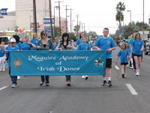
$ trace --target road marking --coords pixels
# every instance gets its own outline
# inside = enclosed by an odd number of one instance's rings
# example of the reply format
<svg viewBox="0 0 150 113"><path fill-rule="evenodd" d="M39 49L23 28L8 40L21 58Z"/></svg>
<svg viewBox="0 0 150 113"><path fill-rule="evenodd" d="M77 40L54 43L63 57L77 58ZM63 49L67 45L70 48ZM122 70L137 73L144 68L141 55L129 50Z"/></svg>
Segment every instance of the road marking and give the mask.
<svg viewBox="0 0 150 113"><path fill-rule="evenodd" d="M0 87L0 91L1 91L7 88L9 86L5 86L1 88Z"/></svg>
<svg viewBox="0 0 150 113"><path fill-rule="evenodd" d="M132 95L138 95L138 94L131 84L127 83L126 85L129 90L130 91Z"/></svg>

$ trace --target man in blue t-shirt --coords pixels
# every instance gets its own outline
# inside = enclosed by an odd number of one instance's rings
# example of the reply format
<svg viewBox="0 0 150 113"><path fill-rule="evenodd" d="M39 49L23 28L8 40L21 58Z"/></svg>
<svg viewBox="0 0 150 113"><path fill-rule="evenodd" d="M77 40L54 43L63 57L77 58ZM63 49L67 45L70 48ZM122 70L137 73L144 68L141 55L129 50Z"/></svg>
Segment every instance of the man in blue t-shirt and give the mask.
<svg viewBox="0 0 150 113"><path fill-rule="evenodd" d="M96 42L94 47L92 48L97 50L100 51L106 51L106 72L104 76L103 86L105 86L108 82L109 87L113 86L112 85L111 81L112 77L112 71L111 73L112 63L112 51L115 50L116 45L113 39L114 38L112 38L108 36L109 34L109 30L108 28L104 28L103 33L103 37L98 38Z"/></svg>

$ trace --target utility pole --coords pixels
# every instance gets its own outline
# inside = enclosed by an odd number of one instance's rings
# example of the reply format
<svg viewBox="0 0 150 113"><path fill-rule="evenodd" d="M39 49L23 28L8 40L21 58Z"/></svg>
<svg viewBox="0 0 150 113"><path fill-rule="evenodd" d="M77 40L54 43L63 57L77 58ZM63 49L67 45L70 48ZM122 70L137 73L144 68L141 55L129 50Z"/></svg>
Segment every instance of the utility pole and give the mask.
<svg viewBox="0 0 150 113"><path fill-rule="evenodd" d="M60 4L62 1L55 1L58 3L59 13L59 24L60 36L61 34L61 11L60 13L61 9Z"/></svg>
<svg viewBox="0 0 150 113"><path fill-rule="evenodd" d="M70 7L70 32L72 32L72 9Z"/></svg>
<svg viewBox="0 0 150 113"><path fill-rule="evenodd" d="M55 14L55 10L56 6L54 6L54 38L56 36L55 31L55 24L56 20L55 17L56 19Z"/></svg>
<svg viewBox="0 0 150 113"><path fill-rule="evenodd" d="M144 21L145 17L144 19L145 15L145 1L143 0L143 31L144 31ZM144 32L143 32L143 33L144 33Z"/></svg>
<svg viewBox="0 0 150 113"><path fill-rule="evenodd" d="M36 10L36 0L33 0L33 16L34 20L33 18L34 22L34 34L35 32L37 36L37 23Z"/></svg>
<svg viewBox="0 0 150 113"><path fill-rule="evenodd" d="M52 19L52 9L51 5L52 7L51 0L49 0L49 10L50 22L51 33L52 39L53 37L53 32Z"/></svg>
<svg viewBox="0 0 150 113"><path fill-rule="evenodd" d="M126 11L130 13L130 26L132 22L132 11L130 10L128 10Z"/></svg>
<svg viewBox="0 0 150 113"><path fill-rule="evenodd" d="M68 15L67 11L71 9L68 9L68 5L66 5L66 10L65 8L66 12L66 32L68 32L68 20L67 17L68 19Z"/></svg>
<svg viewBox="0 0 150 113"><path fill-rule="evenodd" d="M78 21L79 15L77 15L77 38L79 34L79 30L78 27L79 29Z"/></svg>

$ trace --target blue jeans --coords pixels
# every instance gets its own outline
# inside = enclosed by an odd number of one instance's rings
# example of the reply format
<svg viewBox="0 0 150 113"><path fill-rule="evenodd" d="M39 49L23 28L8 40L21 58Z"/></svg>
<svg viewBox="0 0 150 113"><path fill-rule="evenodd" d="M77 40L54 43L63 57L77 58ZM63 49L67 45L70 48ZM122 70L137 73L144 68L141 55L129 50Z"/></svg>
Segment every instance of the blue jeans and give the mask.
<svg viewBox="0 0 150 113"><path fill-rule="evenodd" d="M17 84L17 76L11 76L11 72L10 74L11 70L9 67L9 73L12 83L13 84Z"/></svg>

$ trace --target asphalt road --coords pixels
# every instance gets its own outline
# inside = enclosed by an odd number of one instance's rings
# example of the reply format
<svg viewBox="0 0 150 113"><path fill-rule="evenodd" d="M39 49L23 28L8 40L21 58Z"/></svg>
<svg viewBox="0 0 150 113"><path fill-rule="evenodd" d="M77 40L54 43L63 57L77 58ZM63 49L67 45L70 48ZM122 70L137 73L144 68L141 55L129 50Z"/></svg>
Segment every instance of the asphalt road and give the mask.
<svg viewBox="0 0 150 113"><path fill-rule="evenodd" d="M86 81L80 77L72 77L72 87L67 87L65 83L65 77L50 77L50 87L40 87L39 85L40 81L40 77L23 77L17 82L19 83L17 88L13 89L9 86L10 84L10 79L7 72L0 72L0 113L150 113L150 56L144 56L142 67L141 77L136 77L134 71L130 69L128 69L127 79L122 79L119 71L113 68L113 87L111 88L101 86L102 82L102 77L98 76L91 77Z"/></svg>

